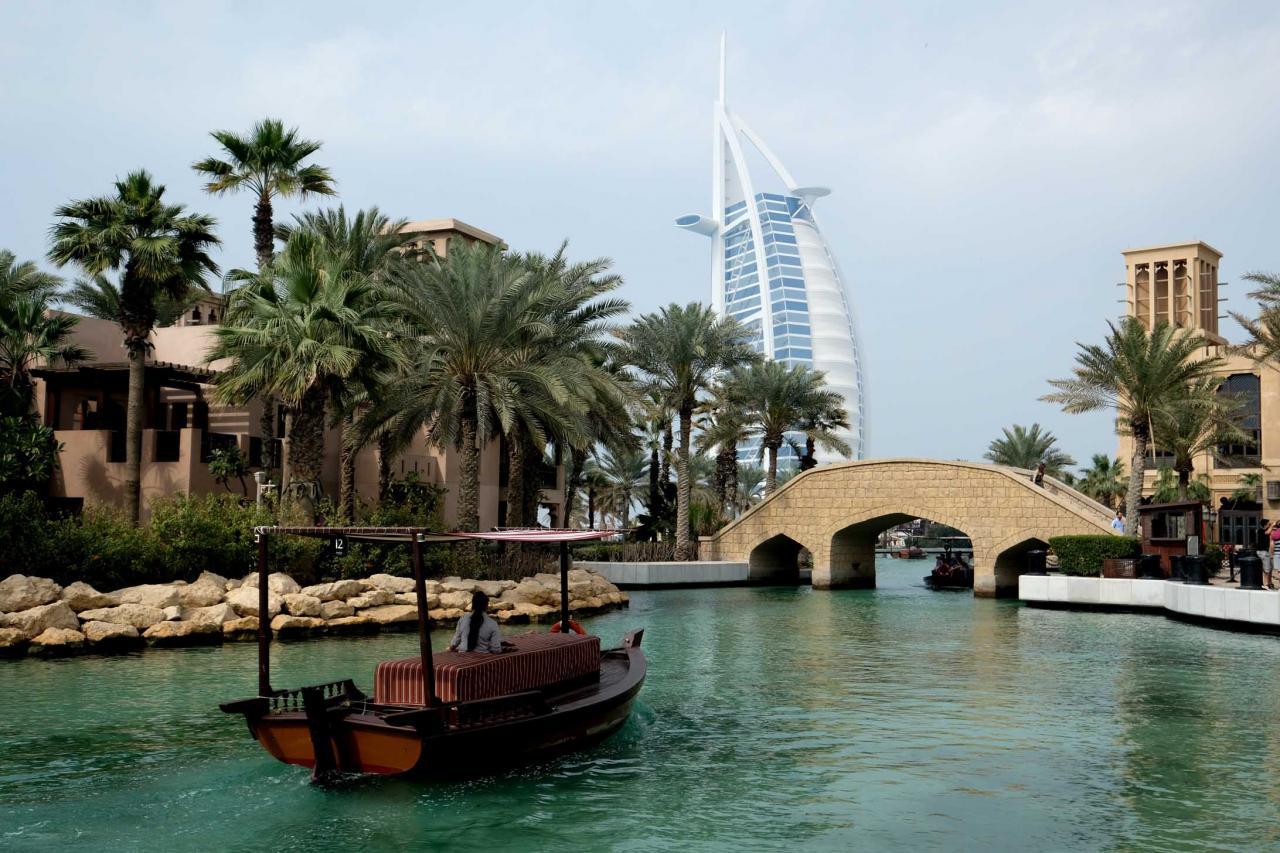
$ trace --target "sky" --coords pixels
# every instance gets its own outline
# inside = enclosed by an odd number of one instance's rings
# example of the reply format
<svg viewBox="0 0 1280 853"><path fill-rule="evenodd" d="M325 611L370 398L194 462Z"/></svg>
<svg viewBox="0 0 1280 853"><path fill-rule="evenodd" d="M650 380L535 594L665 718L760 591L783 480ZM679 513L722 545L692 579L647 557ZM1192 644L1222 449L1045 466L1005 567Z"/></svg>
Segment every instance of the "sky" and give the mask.
<svg viewBox="0 0 1280 853"><path fill-rule="evenodd" d="M1005 3L505 2L381 6L346 3L42 3L7 0L0 9L0 243L23 259L43 259L54 208L71 199L107 194L115 177L145 167L168 187L167 198L218 217L223 268L253 266L250 197L208 197L189 164L217 151L210 130L246 131L261 117L278 117L324 144L315 160L331 169L348 210L376 205L393 217L460 219L501 236L514 250L553 250L567 238L573 257L611 257L636 312L693 300L709 301L709 241L673 227L676 215L710 212L711 125L720 32L728 33L728 103L762 136L800 182L833 188L816 210L843 271L860 334L866 376L870 455L978 459L1004 426L1039 422L1080 462L1116 447L1108 415L1071 416L1039 401L1048 379L1069 375L1078 342L1099 342L1122 309L1123 248L1200 239L1224 252L1225 308L1249 311L1242 272L1280 269L1276 205L1280 195L1280 3L1009 2ZM277 204L278 218L329 201Z"/></svg>

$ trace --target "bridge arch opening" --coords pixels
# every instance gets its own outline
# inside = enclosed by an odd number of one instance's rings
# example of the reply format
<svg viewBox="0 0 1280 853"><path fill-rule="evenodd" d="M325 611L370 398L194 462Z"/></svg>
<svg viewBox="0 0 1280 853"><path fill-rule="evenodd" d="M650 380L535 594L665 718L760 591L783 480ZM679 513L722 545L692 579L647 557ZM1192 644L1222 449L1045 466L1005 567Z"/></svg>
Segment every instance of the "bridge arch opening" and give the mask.
<svg viewBox="0 0 1280 853"><path fill-rule="evenodd" d="M748 555L748 582L762 584L799 584L801 563L809 560L809 552L801 543L784 534L780 533L758 544Z"/></svg>
<svg viewBox="0 0 1280 853"><path fill-rule="evenodd" d="M943 520L929 518L922 513L902 511L889 511L846 525L831 535L828 553L829 560L826 566L815 565L812 584L817 588L874 588L876 584L875 560L880 537L887 530L917 520L945 527L948 535L969 535L957 527ZM960 550L971 551L972 546Z"/></svg>
<svg viewBox="0 0 1280 853"><path fill-rule="evenodd" d="M1038 538L1027 538L999 552L995 558L994 567L996 595L1001 597L1016 596L1019 575L1025 572L1027 563L1027 552L1034 550L1048 550L1048 543Z"/></svg>

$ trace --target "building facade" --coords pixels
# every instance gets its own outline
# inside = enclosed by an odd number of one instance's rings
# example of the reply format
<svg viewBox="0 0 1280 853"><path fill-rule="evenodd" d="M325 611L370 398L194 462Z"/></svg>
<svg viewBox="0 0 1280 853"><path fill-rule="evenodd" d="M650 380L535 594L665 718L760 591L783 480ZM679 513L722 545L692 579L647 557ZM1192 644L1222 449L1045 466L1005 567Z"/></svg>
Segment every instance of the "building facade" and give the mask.
<svg viewBox="0 0 1280 853"><path fill-rule="evenodd" d="M256 472L270 458L279 459L278 439L264 434L262 403L228 407L215 402L210 385L223 363L206 363L223 306L220 296L200 300L172 325L154 330L148 361L142 454L142 513L147 516L153 501L164 496L229 490L252 498L254 482L218 484L207 467L214 449L237 446ZM124 498L124 437L128 364L118 325L105 320L82 318L75 331L75 342L90 352L94 360L74 368L37 369L35 373L38 412L62 445L60 468L51 485L51 495L92 506L122 506ZM455 449L432 446L421 435L390 461L393 480L414 474L423 481L445 487L444 522L451 526L457 518L457 485L461 476L461 456ZM480 525L483 530L505 523L506 465L502 442L491 442L481 450L479 482ZM449 219L410 223L406 230L421 236L419 242L444 257L452 240L479 241L501 246L500 238L456 220ZM542 482L542 521L562 525L563 466L533 464L531 473ZM327 429L321 483L323 494L336 499L339 486L340 435L338 429ZM378 493L378 461L373 447L363 449L356 458L356 490L361 499L374 502ZM279 408L264 418L274 436L283 434L284 413Z"/></svg>
<svg viewBox="0 0 1280 853"><path fill-rule="evenodd" d="M825 187L799 185L778 158L735 112L730 111L725 100L725 53L721 40L719 96L714 106L711 216L685 215L675 220L678 227L709 237L712 243L711 285L712 305L719 314L737 319L753 333L755 349L766 357L823 371L829 387L843 396L851 427L840 436L850 445L852 459L862 459L866 451L865 383L854 321L843 276L813 210L816 200L830 193ZM779 189L766 189L751 172L745 155L748 144L762 157ZM786 445L779 454L779 464L795 464L794 450ZM758 448L745 446L739 450L743 461L755 460ZM831 462L845 458L818 451L818 462Z"/></svg>
<svg viewBox="0 0 1280 853"><path fill-rule="evenodd" d="M1194 460L1193 478L1206 484L1211 496L1206 522L1219 541L1251 545L1264 518L1280 518L1280 427L1280 373L1280 368L1258 364L1246 355L1232 352L1219 328L1223 298L1219 295L1222 253L1204 242L1198 241L1125 250L1125 312L1151 330L1158 321L1198 332L1207 343L1203 355L1223 358L1221 393L1232 395L1239 410L1239 424L1245 440L1225 443L1199 454ZM1160 466L1172 466L1172 455L1160 448L1158 434L1148 454L1144 493L1152 494ZM1128 466L1132 457L1132 439L1119 437L1119 456ZM1240 494L1242 488L1251 492L1251 499ZM1249 484L1256 479L1256 490Z"/></svg>

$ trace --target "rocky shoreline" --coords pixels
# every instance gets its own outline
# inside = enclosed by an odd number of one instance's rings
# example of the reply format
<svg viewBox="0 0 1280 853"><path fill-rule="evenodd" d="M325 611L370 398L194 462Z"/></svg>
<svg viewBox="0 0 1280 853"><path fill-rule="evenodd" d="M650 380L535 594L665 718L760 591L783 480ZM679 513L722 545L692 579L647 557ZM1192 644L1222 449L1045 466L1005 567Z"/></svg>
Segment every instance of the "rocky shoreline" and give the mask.
<svg viewBox="0 0 1280 853"><path fill-rule="evenodd" d="M195 581L140 585L104 593L81 581L63 587L49 579L15 574L0 581L0 656L54 655L125 652L144 646L202 645L256 639L259 622L257 573L235 580L204 571ZM417 610L412 578L381 574L302 587L285 573L273 573L268 578L268 616L274 635L283 638L361 634L417 629ZM560 580L557 574L543 573L517 581L477 581L453 577L427 582L428 615L435 628L450 627L470 609L472 592L478 588L490 596L489 613L502 624L554 622L559 606ZM628 596L598 573L575 568L569 574L570 610L580 616L628 606Z"/></svg>

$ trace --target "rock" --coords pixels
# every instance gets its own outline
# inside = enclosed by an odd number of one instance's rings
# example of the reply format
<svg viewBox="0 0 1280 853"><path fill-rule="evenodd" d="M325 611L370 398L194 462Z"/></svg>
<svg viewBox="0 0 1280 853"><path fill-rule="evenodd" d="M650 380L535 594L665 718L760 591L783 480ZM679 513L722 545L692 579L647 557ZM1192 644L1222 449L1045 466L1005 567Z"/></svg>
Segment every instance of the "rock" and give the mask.
<svg viewBox="0 0 1280 853"><path fill-rule="evenodd" d="M210 577L205 573L194 583L177 588L180 602L183 607L195 608L211 606L221 603L226 596L225 585L225 580L219 582Z"/></svg>
<svg viewBox="0 0 1280 853"><path fill-rule="evenodd" d="M226 602L241 616L258 616L259 590L255 587L243 586L227 594ZM273 617L281 612L284 606L283 598L271 591L268 587L268 617Z"/></svg>
<svg viewBox="0 0 1280 853"><path fill-rule="evenodd" d="M454 608L443 608L435 610L428 610L428 616L432 621L443 624L447 623L449 624L456 623L467 611Z"/></svg>
<svg viewBox="0 0 1280 853"><path fill-rule="evenodd" d="M32 639L50 628L79 629L79 622L74 611L63 601L54 602L15 612L0 615L0 628L13 628L22 631L25 639Z"/></svg>
<svg viewBox="0 0 1280 853"><path fill-rule="evenodd" d="M232 640L241 640L256 639L260 621L254 616L248 616L225 622L222 626L222 631L224 638Z"/></svg>
<svg viewBox="0 0 1280 853"><path fill-rule="evenodd" d="M167 607L181 605L181 598L177 587L166 584L145 584L118 590L114 592L121 604L139 604L162 609Z"/></svg>
<svg viewBox="0 0 1280 853"><path fill-rule="evenodd" d="M506 600L498 599L491 599L486 612L493 613L499 613L514 609L514 603Z"/></svg>
<svg viewBox="0 0 1280 853"><path fill-rule="evenodd" d="M571 610L585 610L589 611L598 610L605 606L605 602L601 599L597 597L587 597L570 603Z"/></svg>
<svg viewBox="0 0 1280 853"><path fill-rule="evenodd" d="M135 643L141 639L138 631L133 625L106 622L102 621L91 621L81 625L81 630L88 641L95 645L130 644Z"/></svg>
<svg viewBox="0 0 1280 853"><path fill-rule="evenodd" d="M166 621L177 621L182 619L183 609L181 606L170 606L163 609Z"/></svg>
<svg viewBox="0 0 1280 853"><path fill-rule="evenodd" d="M395 600L395 594L384 589L376 588L369 591L347 599L347 603L358 610L394 604Z"/></svg>
<svg viewBox="0 0 1280 853"><path fill-rule="evenodd" d="M323 602L320 606L320 617L329 620L348 618L354 615L355 609L350 605L344 601L333 600Z"/></svg>
<svg viewBox="0 0 1280 853"><path fill-rule="evenodd" d="M301 592L301 586L287 574L276 572L268 575L268 590L280 596ZM258 588L258 574L255 572L245 577L241 588Z"/></svg>
<svg viewBox="0 0 1280 853"><path fill-rule="evenodd" d="M21 574L13 574L0 581L0 613L10 613L28 610L57 601L63 589L51 579L25 576Z"/></svg>
<svg viewBox="0 0 1280 853"><path fill-rule="evenodd" d="M284 607L290 615L301 617L319 617L321 613L321 600L317 597L300 593L283 595Z"/></svg>
<svg viewBox="0 0 1280 853"><path fill-rule="evenodd" d="M63 654L80 650L84 647L87 636L74 628L47 628L32 640L28 651L33 654Z"/></svg>
<svg viewBox="0 0 1280 853"><path fill-rule="evenodd" d="M0 628L0 656L11 656L24 653L29 639L25 631L15 628Z"/></svg>
<svg viewBox="0 0 1280 853"><path fill-rule="evenodd" d="M443 593L444 591L442 584L437 581L428 579L424 581L425 585L426 591L429 596L433 595L437 596Z"/></svg>
<svg viewBox="0 0 1280 853"><path fill-rule="evenodd" d="M74 611L78 613L85 610L109 607L121 603L114 595L100 592L88 584L77 581L62 589L61 598Z"/></svg>
<svg viewBox="0 0 1280 853"><path fill-rule="evenodd" d="M293 636L306 635L324 628L326 623L322 619L303 616L280 614L272 619L271 626L273 633L280 636Z"/></svg>
<svg viewBox="0 0 1280 853"><path fill-rule="evenodd" d="M205 582L216 585L225 590L228 582L228 578L209 571L202 571L194 583L198 583Z"/></svg>
<svg viewBox="0 0 1280 853"><path fill-rule="evenodd" d="M358 595L371 587L366 582L358 580L340 580L334 582L315 585L302 588L301 593L318 598L323 602L346 599Z"/></svg>
<svg viewBox="0 0 1280 853"><path fill-rule="evenodd" d="M568 578L570 582L589 582L591 574L589 570L578 568L571 568L568 573Z"/></svg>
<svg viewBox="0 0 1280 853"><path fill-rule="evenodd" d="M558 574L546 573L539 573L530 578L526 578L522 580L532 580L558 593L560 586L560 579Z"/></svg>
<svg viewBox="0 0 1280 853"><path fill-rule="evenodd" d="M617 587L601 575L594 573L590 573L591 595L602 596L612 593L617 592Z"/></svg>
<svg viewBox="0 0 1280 853"><path fill-rule="evenodd" d="M501 581L478 581L474 582L475 588L481 590L492 599L501 596L505 591L516 588L516 582L508 580Z"/></svg>
<svg viewBox="0 0 1280 853"><path fill-rule="evenodd" d="M494 618L501 624L525 624L530 621L530 617L528 613L523 613L513 608L511 609L502 611L494 614Z"/></svg>
<svg viewBox="0 0 1280 853"><path fill-rule="evenodd" d="M243 579L229 579L225 585L225 590L228 592L240 588L243 584Z"/></svg>
<svg viewBox="0 0 1280 853"><path fill-rule="evenodd" d="M570 600L579 600L589 597L592 593L592 584L588 581L571 581L568 585Z"/></svg>
<svg viewBox="0 0 1280 853"><path fill-rule="evenodd" d="M416 625L417 615L417 608L410 605L388 604L367 609L360 614L371 619L382 626L411 623Z"/></svg>
<svg viewBox="0 0 1280 853"><path fill-rule="evenodd" d="M148 643L158 646L181 645L191 645L218 642L222 633L218 626L207 623L200 623L189 621L164 621L151 626L143 632L143 637Z"/></svg>
<svg viewBox="0 0 1280 853"><path fill-rule="evenodd" d="M219 628L228 622L233 621L239 618L234 608L224 602L210 606L183 610L183 618L188 621L212 624Z"/></svg>
<svg viewBox="0 0 1280 853"><path fill-rule="evenodd" d="M122 604L114 607L97 609L85 611L80 614L80 619L84 621L98 621L121 624L127 624L140 629L144 629L166 620L165 612L160 608L137 604Z"/></svg>
<svg viewBox="0 0 1280 853"><path fill-rule="evenodd" d="M413 605L416 606L417 600L416 592L407 592L405 593L395 593L393 603Z"/></svg>
<svg viewBox="0 0 1280 853"><path fill-rule="evenodd" d="M444 593L459 592L470 594L476 589L479 582L467 579L462 579L456 576L445 577L441 582L442 590Z"/></svg>
<svg viewBox="0 0 1280 853"><path fill-rule="evenodd" d="M504 592L502 598L517 605L521 603L550 606L557 603L558 594L549 588L531 579L526 578L518 583L515 588Z"/></svg>
<svg viewBox="0 0 1280 853"><path fill-rule="evenodd" d="M380 629L378 622L365 616L350 616L325 620L325 625L327 630L333 633L353 634L360 634L377 633Z"/></svg>
<svg viewBox="0 0 1280 853"><path fill-rule="evenodd" d="M539 621L545 616L549 616L557 612L556 608L549 606L534 604L527 602L517 602L514 607L514 612L528 617L530 621Z"/></svg>
<svg viewBox="0 0 1280 853"><path fill-rule="evenodd" d="M462 591L447 591L439 596L439 607L446 609L453 609L470 610L472 606L472 592Z"/></svg>
<svg viewBox="0 0 1280 853"><path fill-rule="evenodd" d="M366 579L365 583L376 589L392 593L412 592L414 587L414 582L412 578L395 576L381 573L373 575Z"/></svg>

